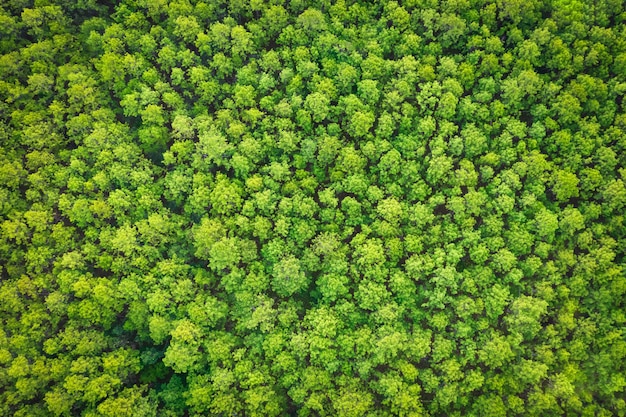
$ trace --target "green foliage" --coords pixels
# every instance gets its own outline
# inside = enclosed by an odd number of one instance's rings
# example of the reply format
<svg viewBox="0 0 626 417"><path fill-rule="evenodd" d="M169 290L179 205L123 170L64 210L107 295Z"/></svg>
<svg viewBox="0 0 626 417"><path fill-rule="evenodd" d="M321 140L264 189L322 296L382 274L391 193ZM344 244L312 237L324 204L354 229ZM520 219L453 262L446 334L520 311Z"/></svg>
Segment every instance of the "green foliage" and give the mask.
<svg viewBox="0 0 626 417"><path fill-rule="evenodd" d="M288 415L391 416L626 415L626 343L624 339L626 166L626 34L623 2L617 0L579 1L280 1L15 1L0 5L0 416L85 416Z"/></svg>
<svg viewBox="0 0 626 417"><path fill-rule="evenodd" d="M301 267L300 261L293 256L286 256L275 264L272 271L272 287L280 297L285 297L292 296L292 295L301 291L307 286L308 279Z"/></svg>

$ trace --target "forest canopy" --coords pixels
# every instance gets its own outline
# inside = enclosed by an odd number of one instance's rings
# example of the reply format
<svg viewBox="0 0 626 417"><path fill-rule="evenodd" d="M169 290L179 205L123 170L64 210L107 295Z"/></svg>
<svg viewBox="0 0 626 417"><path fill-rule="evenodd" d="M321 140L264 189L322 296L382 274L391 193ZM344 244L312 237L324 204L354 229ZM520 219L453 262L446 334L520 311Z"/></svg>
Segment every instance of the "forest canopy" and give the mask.
<svg viewBox="0 0 626 417"><path fill-rule="evenodd" d="M403 1L213 0L6 0L0 7L0 415L11 416L378 416L626 416L626 102L626 8L621 0L407 0Z"/></svg>

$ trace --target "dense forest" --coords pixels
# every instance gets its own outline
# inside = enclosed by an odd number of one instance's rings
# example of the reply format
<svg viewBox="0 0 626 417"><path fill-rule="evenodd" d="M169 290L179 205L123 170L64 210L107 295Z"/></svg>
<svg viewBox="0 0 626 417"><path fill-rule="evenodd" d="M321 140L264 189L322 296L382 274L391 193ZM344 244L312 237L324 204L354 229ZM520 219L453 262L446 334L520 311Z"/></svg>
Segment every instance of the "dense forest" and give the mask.
<svg viewBox="0 0 626 417"><path fill-rule="evenodd" d="M381 416L625 416L626 410L626 7L622 0L228 0L4 0L0 12L0 416Z"/></svg>

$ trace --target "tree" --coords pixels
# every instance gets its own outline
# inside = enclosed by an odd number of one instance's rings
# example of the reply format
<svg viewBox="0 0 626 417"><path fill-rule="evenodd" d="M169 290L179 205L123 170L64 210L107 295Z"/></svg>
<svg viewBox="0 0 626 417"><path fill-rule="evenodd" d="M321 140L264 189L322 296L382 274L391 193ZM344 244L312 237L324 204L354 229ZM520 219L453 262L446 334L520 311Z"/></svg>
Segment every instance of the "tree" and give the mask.
<svg viewBox="0 0 626 417"><path fill-rule="evenodd" d="M536 224L537 230L540 236L546 239L550 240L558 228L558 217L554 213L544 208L536 214Z"/></svg>
<svg viewBox="0 0 626 417"><path fill-rule="evenodd" d="M188 43L194 42L200 32L200 26L195 16L178 16L175 21L175 25L174 34L180 37L184 41Z"/></svg>
<svg viewBox="0 0 626 417"><path fill-rule="evenodd" d="M172 339L163 359L163 363L167 366L171 367L175 372L184 373L197 368L201 356L199 351L201 332L199 328L194 324L187 320L181 320L171 332Z"/></svg>
<svg viewBox="0 0 626 417"><path fill-rule="evenodd" d="M607 185L602 194L607 203L610 210L619 210L626 205L626 188L622 180L617 179L612 181Z"/></svg>
<svg viewBox="0 0 626 417"><path fill-rule="evenodd" d="M305 105L311 112L313 116L313 120L317 123L321 122L327 117L329 113L329 109L330 101L327 96L323 93L319 92L315 92L308 95L305 101Z"/></svg>
<svg viewBox="0 0 626 417"><path fill-rule="evenodd" d="M333 399L333 406L338 416L345 417L364 415L366 413L371 409L373 401L371 394L357 391L347 390L342 390L337 397Z"/></svg>
<svg viewBox="0 0 626 417"><path fill-rule="evenodd" d="M241 258L239 251L239 246L237 240L230 238L226 238L218 241L212 245L209 251L209 264L212 269L219 271L226 269L231 269L237 266Z"/></svg>
<svg viewBox="0 0 626 417"><path fill-rule="evenodd" d="M502 368L513 358L514 354L508 341L503 337L494 333L488 339L479 352L478 356L489 368L493 369Z"/></svg>
<svg viewBox="0 0 626 417"><path fill-rule="evenodd" d="M555 175L553 190L556 196L558 201L565 201L573 197L578 197L579 193L578 186L579 181L575 174L563 171L558 171Z"/></svg>
<svg viewBox="0 0 626 417"><path fill-rule="evenodd" d="M528 296L523 296L514 300L511 304L511 313L506 316L505 320L509 326L511 331L520 333L525 339L530 339L537 335L542 327L540 321L542 317L547 311L548 303L543 300Z"/></svg>
<svg viewBox="0 0 626 417"><path fill-rule="evenodd" d="M308 284L309 280L305 273L301 269L300 261L292 255L288 255L276 263L272 269L272 276L271 285L274 291L281 297L287 297L300 292L305 289Z"/></svg>
<svg viewBox="0 0 626 417"><path fill-rule="evenodd" d="M311 7L298 16L297 20L297 24L303 29L307 32L323 31L326 27L325 17L323 13L318 10L312 8Z"/></svg>
<svg viewBox="0 0 626 417"><path fill-rule="evenodd" d="M212 210L217 214L226 215L240 209L242 202L240 187L226 178L227 177L221 177L217 182L210 195L210 201L212 206Z"/></svg>
<svg viewBox="0 0 626 417"><path fill-rule="evenodd" d="M350 120L349 126L349 130L355 138L359 138L367 135L374 124L375 120L374 115L370 112L364 112L356 111L352 116Z"/></svg>

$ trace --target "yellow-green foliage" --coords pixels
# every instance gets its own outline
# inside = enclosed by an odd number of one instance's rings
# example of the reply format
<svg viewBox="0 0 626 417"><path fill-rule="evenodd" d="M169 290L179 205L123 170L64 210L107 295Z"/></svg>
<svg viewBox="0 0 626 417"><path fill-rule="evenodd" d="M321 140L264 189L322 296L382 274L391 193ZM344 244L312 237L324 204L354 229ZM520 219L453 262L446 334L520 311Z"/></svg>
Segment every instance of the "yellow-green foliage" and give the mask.
<svg viewBox="0 0 626 417"><path fill-rule="evenodd" d="M384 1L328 0L198 0L47 1L5 0L0 7L0 415L5 416L487 416L625 416L626 228L626 21L623 1L420 0Z"/></svg>

